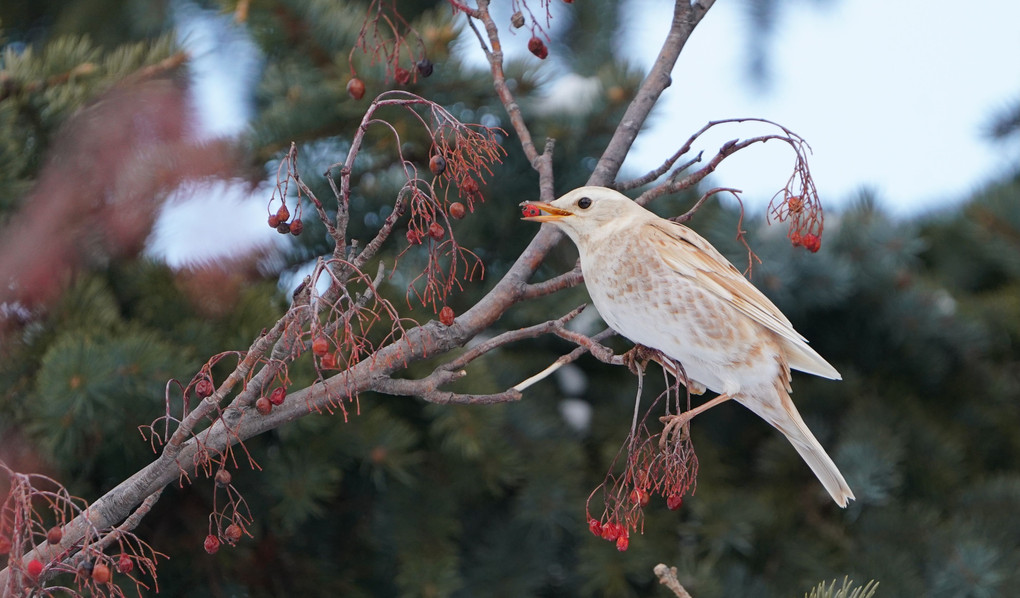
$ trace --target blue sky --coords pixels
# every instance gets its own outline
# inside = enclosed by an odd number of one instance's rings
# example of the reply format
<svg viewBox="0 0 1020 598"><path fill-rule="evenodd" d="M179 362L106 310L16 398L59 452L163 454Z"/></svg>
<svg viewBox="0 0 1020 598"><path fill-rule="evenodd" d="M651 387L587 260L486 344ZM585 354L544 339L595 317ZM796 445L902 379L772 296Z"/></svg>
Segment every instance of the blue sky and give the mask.
<svg viewBox="0 0 1020 598"><path fill-rule="evenodd" d="M744 2L718 0L685 48L651 129L641 137L627 164L647 166L658 164L676 143L710 120L742 116L764 117L780 122L806 138L814 150L810 163L823 203L839 205L851 200L865 187L875 190L883 205L897 215L915 214L959 201L991 179L1017 167L1020 147L989 141L985 133L992 116L1020 98L1020 1L962 3L934 0L831 0L825 3L789 3L775 29L770 50L771 77L766 87L755 86L747 78L749 16ZM765 145L721 166L714 179L718 184L740 188L753 206L765 202L782 185L792 163L782 147ZM670 17L663 2L636 0L627 38L661 40ZM728 138L753 136L758 130L731 128L705 145L706 155ZM657 49L628 45L630 58L649 65Z"/></svg>

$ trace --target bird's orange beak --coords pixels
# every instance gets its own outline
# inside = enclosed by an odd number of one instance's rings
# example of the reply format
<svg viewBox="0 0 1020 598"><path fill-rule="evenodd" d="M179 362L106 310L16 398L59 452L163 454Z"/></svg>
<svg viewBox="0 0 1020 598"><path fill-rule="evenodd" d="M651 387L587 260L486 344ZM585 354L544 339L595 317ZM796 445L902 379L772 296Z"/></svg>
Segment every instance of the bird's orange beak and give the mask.
<svg viewBox="0 0 1020 598"><path fill-rule="evenodd" d="M520 204L524 216L522 220L534 222L548 222L558 220L566 216L571 215L571 212L564 210L543 202L533 202L527 201Z"/></svg>

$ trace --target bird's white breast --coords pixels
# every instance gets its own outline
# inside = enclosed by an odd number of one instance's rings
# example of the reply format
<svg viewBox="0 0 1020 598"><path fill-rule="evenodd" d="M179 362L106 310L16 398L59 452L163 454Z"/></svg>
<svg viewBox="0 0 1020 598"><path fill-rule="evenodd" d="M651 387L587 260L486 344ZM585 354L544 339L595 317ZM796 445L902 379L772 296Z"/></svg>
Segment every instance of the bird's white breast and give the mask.
<svg viewBox="0 0 1020 598"><path fill-rule="evenodd" d="M754 342L748 339L763 339L762 328L738 312L733 306L673 271L658 256L656 249L632 230L627 234L603 240L597 244L597 256L579 245L585 282L594 304L608 325L631 341L659 350L680 362L689 378L716 392L737 393L742 388L774 384L779 369L775 343Z"/></svg>

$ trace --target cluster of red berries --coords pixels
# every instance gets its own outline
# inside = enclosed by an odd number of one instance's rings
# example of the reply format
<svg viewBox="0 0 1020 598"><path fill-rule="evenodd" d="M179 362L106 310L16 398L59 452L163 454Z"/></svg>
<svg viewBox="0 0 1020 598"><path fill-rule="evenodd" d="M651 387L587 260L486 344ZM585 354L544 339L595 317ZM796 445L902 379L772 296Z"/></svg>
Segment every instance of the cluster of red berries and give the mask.
<svg viewBox="0 0 1020 598"><path fill-rule="evenodd" d="M290 216L290 211L284 203L275 214L271 214L268 218L268 224L271 228L275 228L280 234L291 234L295 236L300 235L303 230L303 223L300 218L294 218L294 220L288 223Z"/></svg>
<svg viewBox="0 0 1020 598"><path fill-rule="evenodd" d="M590 517L588 523L590 531L596 536L611 542L615 542L617 549L622 552L627 550L629 546L629 532L624 524L618 523L608 522L604 524L600 521Z"/></svg>
<svg viewBox="0 0 1020 598"><path fill-rule="evenodd" d="M354 75L349 81L346 87L347 92L352 99L356 100L361 100L364 96L366 89L365 83L359 78ZM423 58L414 64L414 69L421 77L426 78L430 77L434 73L435 65L427 58ZM410 70L397 66L394 70L394 80L400 85L405 85L410 82L412 74Z"/></svg>
<svg viewBox="0 0 1020 598"><path fill-rule="evenodd" d="M820 247L821 241L820 237L812 233L809 233L802 236L798 232L794 232L790 235L790 239L794 247L801 246L805 248L813 253L818 251Z"/></svg>
<svg viewBox="0 0 1020 598"><path fill-rule="evenodd" d="M264 396L259 398L255 404L256 410L263 415L267 415L271 412L273 407L283 404L286 396L286 389L282 386L273 390L268 397ZM220 477L218 473L216 477Z"/></svg>

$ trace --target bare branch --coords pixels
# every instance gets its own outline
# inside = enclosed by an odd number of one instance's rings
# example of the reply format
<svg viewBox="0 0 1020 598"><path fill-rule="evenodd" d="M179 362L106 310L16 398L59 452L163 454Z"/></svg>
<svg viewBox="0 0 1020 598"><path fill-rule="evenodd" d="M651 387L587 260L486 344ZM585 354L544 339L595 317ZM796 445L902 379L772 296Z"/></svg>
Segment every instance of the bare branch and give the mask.
<svg viewBox="0 0 1020 598"><path fill-rule="evenodd" d="M699 1L693 6L686 0L676 0L671 27L655 62L628 108L606 149L589 179L589 184L607 186L613 183L623 162L633 143L661 94L672 82L670 74L685 44L693 31L712 5L713 1Z"/></svg>

